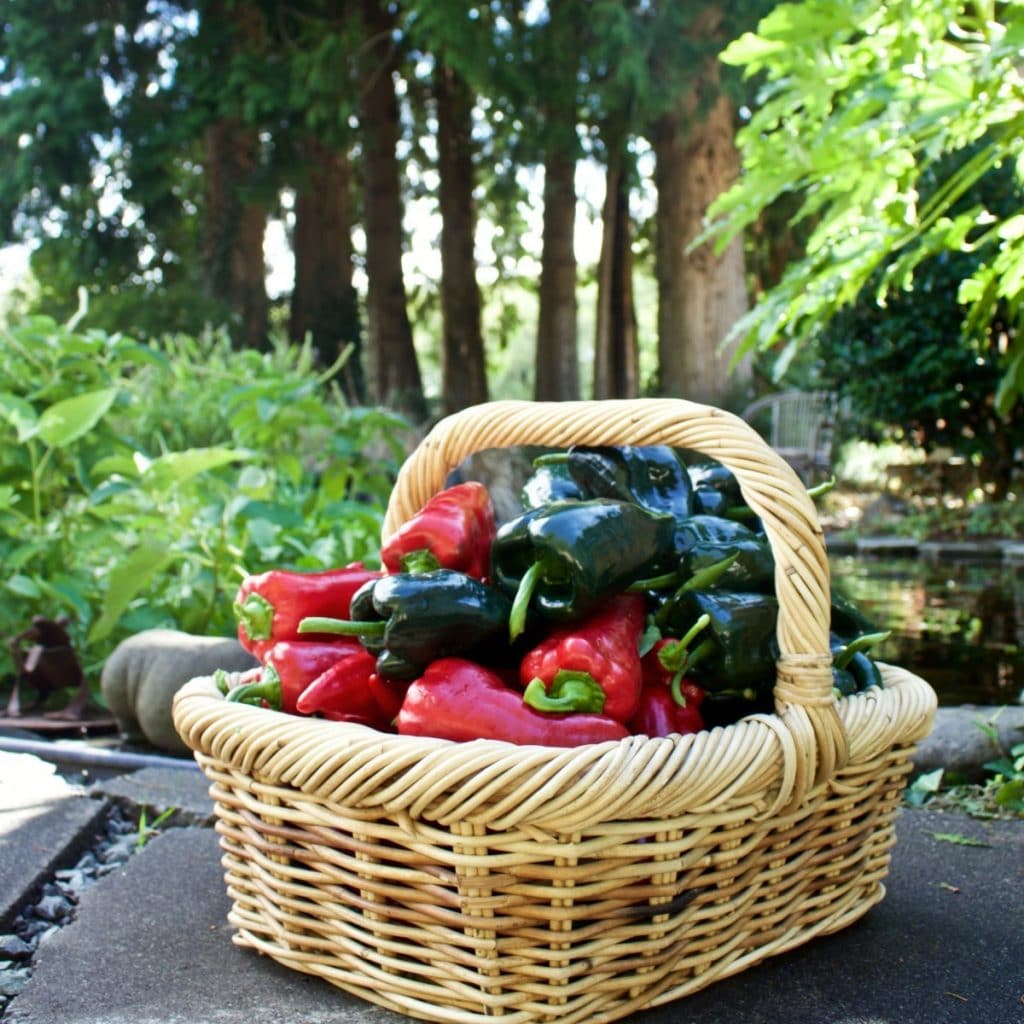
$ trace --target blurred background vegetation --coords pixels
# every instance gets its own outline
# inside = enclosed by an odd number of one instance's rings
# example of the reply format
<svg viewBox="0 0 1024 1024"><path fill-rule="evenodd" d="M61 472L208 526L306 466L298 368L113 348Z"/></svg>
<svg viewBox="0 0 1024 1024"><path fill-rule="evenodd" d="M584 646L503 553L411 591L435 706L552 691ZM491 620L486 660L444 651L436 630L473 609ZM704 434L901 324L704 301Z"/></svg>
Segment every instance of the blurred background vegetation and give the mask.
<svg viewBox="0 0 1024 1024"><path fill-rule="evenodd" d="M281 564L312 568L375 556L382 508L404 453L434 417L492 398L686 397L739 411L762 392L791 387L832 392L842 411L840 468L854 489L886 491L888 464L959 460L970 472L924 508L932 530L958 530L945 513L965 509L990 532L1019 536L1024 353L1019 326L1024 253L1024 111L1020 106L1024 5L946 0L805 0L799 3L644 0L316 0L311 3L9 0L0 23L0 229L4 328L0 334L0 566L0 635L14 635L34 613L65 611L92 666L123 636L152 624L223 633L239 573ZM905 473L902 499L925 487Z"/></svg>

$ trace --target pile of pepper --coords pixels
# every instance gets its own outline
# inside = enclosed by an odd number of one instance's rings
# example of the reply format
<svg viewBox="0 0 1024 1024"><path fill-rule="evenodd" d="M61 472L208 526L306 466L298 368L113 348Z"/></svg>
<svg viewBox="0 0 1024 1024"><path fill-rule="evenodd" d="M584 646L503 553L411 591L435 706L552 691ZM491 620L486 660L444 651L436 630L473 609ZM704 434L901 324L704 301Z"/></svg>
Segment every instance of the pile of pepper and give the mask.
<svg viewBox="0 0 1024 1024"><path fill-rule="evenodd" d="M638 735L689 734L772 708L778 605L773 593L774 563L770 547L731 473L717 463L693 462L669 446L575 447L540 457L522 492L522 514L498 525L489 493L480 482L458 483L435 496L382 546L380 571L357 563L319 574L277 570L245 578L235 601L239 641L258 657L261 667L230 688L225 674L218 680L229 700L407 734L462 740L485 738L524 744L571 746ZM845 696L882 683L878 669L864 651L884 637L849 604L835 597L833 645L835 693Z"/></svg>

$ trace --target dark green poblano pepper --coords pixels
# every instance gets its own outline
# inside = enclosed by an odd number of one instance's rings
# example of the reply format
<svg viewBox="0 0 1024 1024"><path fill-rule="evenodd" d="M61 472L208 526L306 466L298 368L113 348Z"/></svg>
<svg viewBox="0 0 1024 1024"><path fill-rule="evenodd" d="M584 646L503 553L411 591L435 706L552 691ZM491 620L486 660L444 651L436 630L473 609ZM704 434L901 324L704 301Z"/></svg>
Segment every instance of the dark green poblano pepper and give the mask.
<svg viewBox="0 0 1024 1024"><path fill-rule="evenodd" d="M556 501L569 500L582 500L584 496L579 486L571 476L564 458L560 454L555 457L541 456L535 460L533 473L524 483L521 493L521 501L524 509L533 509Z"/></svg>
<svg viewBox="0 0 1024 1024"><path fill-rule="evenodd" d="M351 619L309 618L300 623L299 632L358 636L367 648L377 654L377 673L388 679L412 679L420 675L429 663L443 657L486 654L490 648L504 649L494 642L505 638L512 604L503 593L461 572L443 569L421 573L398 573L370 581L353 595L350 608Z"/></svg>
<svg viewBox="0 0 1024 1024"><path fill-rule="evenodd" d="M696 681L711 692L722 691L739 692L749 689L754 693L770 690L774 683L777 654L776 634L779 602L773 595L746 592L693 590L678 592L655 613L655 621L663 635L683 635L701 616L707 616L708 626L696 640L688 659L688 667Z"/></svg>
<svg viewBox="0 0 1024 1024"><path fill-rule="evenodd" d="M675 537L675 555L680 573L685 576L690 576L734 554L735 558L729 568L716 582L716 587L723 590L768 591L773 590L775 564L770 545L766 537L751 530L741 523L721 517L697 514L678 526Z"/></svg>
<svg viewBox="0 0 1024 1024"><path fill-rule="evenodd" d="M581 619L602 600L626 589L632 583L647 575L671 547L676 522L671 515L651 512L631 502L599 499L557 502L527 512L500 527L492 545L492 584L513 598L513 613L508 627L512 640L522 632L528 610L549 621L566 622Z"/></svg>
<svg viewBox="0 0 1024 1024"><path fill-rule="evenodd" d="M694 512L693 490L689 475L674 449L669 446L586 446L574 445L567 450L566 461L569 473L587 498L606 498L632 502L652 512L670 514L679 524Z"/></svg>

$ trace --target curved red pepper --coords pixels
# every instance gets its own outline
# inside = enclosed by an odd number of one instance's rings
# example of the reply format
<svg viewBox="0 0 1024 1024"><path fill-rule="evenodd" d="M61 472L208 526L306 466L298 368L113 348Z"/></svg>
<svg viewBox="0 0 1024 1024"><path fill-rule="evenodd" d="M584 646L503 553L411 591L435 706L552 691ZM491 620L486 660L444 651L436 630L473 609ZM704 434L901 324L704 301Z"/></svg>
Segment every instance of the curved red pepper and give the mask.
<svg viewBox="0 0 1024 1024"><path fill-rule="evenodd" d="M374 675L376 657L364 648L360 647L346 654L309 683L297 698L296 705L298 712L305 715L321 713L328 717L360 721L382 728L389 728L391 719L379 705L370 686L370 678Z"/></svg>
<svg viewBox="0 0 1024 1024"><path fill-rule="evenodd" d="M272 570L261 574L248 576L242 583L235 598L234 609L238 624L238 639L241 644L261 661L265 660L266 653L277 641L298 639L298 623L306 617L327 617L348 618L352 595L368 580L379 578L382 573L365 569L362 563L353 563L342 568L313 573L284 570ZM303 635L302 640L318 639L314 636Z"/></svg>
<svg viewBox="0 0 1024 1024"><path fill-rule="evenodd" d="M396 721L399 734L436 737L459 741L467 741L480 738L502 740L512 743L564 747L622 739L629 735L625 727L607 716L581 713L549 714L536 711L525 704L521 693L505 685L498 675L475 663L457 658L445 658L432 663L420 678L411 683Z"/></svg>
<svg viewBox="0 0 1024 1024"><path fill-rule="evenodd" d="M330 642L306 641L279 641L267 652L263 670L257 682L234 688L227 695L228 700L244 703L258 703L292 714L299 714L297 704L300 696L313 680L320 676L340 660L362 649L358 641L346 639Z"/></svg>
<svg viewBox="0 0 1024 1024"><path fill-rule="evenodd" d="M628 722L636 712L639 703L642 675L638 644L644 628L644 597L640 594L620 594L606 602L594 613L580 623L556 629L522 659L519 679L526 688L533 679L538 679L549 689L560 672L581 673L592 678L604 692L606 699L601 713L620 722ZM544 711L543 701L532 705Z"/></svg>
<svg viewBox="0 0 1024 1024"><path fill-rule="evenodd" d="M433 496L415 516L400 527L381 548L381 561L390 574L400 572L405 568L402 560L428 551L434 560L425 562L426 567L453 569L480 580L487 579L490 571L490 550L496 529L494 508L489 492L483 484L471 481L448 488Z"/></svg>

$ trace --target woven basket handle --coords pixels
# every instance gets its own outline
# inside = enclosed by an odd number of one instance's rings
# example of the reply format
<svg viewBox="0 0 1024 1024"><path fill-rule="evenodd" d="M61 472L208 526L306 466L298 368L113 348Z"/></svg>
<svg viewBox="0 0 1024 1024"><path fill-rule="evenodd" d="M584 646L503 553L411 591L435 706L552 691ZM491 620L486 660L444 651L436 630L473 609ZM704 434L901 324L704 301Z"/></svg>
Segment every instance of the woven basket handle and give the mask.
<svg viewBox="0 0 1024 1024"><path fill-rule="evenodd" d="M780 653L774 690L777 712L793 736L799 756L797 791L829 777L847 761L848 743L833 696L829 640L830 594L828 561L815 507L792 468L741 418L716 408L673 398L582 402L498 401L468 408L438 422L404 463L389 502L382 535L386 538L443 487L449 474L468 455L488 449L527 445L567 448L571 445L666 445L699 452L722 463L735 474L746 502L762 520L775 560L775 587L779 603L778 638Z"/></svg>

